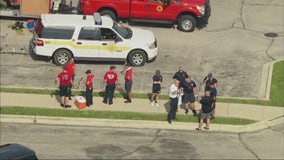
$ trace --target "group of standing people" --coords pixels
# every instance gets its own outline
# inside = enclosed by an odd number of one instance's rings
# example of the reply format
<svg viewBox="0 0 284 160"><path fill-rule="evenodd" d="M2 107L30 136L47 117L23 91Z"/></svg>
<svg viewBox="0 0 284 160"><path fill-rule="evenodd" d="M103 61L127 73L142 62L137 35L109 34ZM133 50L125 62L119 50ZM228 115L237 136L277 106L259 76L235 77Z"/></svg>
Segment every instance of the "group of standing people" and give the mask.
<svg viewBox="0 0 284 160"><path fill-rule="evenodd" d="M118 75L115 70L116 67L114 66L110 66L110 71L106 72L104 75L104 80L105 92L103 100L103 103L111 105L113 104L114 93L117 85L118 83L118 79L119 79ZM131 103L132 101L131 97L132 83L133 83L132 68L129 64L125 64L125 67L123 72L125 83L124 90L125 88L126 95L124 98L126 99L125 103Z"/></svg>
<svg viewBox="0 0 284 160"><path fill-rule="evenodd" d="M70 105L69 104L69 100L72 100L72 88L74 88L74 79L76 75L75 70L75 65L74 60L72 57L69 62L68 60L68 63L62 67L62 71L59 73L58 74L56 78L55 83L59 82L59 88L60 102L60 106L65 108L69 108L72 106ZM93 104L93 81L95 76L92 73L90 69L89 69L85 71L86 77L85 83L86 89L86 106L94 105ZM80 82L82 79L81 77Z"/></svg>
<svg viewBox="0 0 284 160"><path fill-rule="evenodd" d="M64 65L61 72L57 75L55 82L56 84L59 80L59 94L61 98L60 102L60 106L66 108L68 108L72 106L68 104L69 100L72 100L72 93L71 91L74 87L75 69L75 65L74 60L72 57L69 62ZM110 70L105 73L103 77L103 84L105 89L105 93L103 99L103 103L111 105L113 104L114 93L118 82L118 75L115 71L116 66L110 66ZM94 104L93 103L93 82L95 77L91 70L89 69L85 72L86 76L85 80L86 94L86 106L89 107ZM125 103L130 103L132 102L131 98L132 80L132 69L130 65L126 63L124 71L126 99ZM80 82L83 78L83 77L78 81Z"/></svg>
<svg viewBox="0 0 284 160"><path fill-rule="evenodd" d="M169 86L170 108L168 114L167 120L171 125L172 120L176 119L176 112L178 112L178 107L182 104L184 104L185 115L186 113L187 115L190 109L195 117L198 114L195 108L195 94L199 91L195 82L182 67L179 67L177 72L173 75L173 83ZM202 80L204 85L205 83L204 96L199 96L197 100L201 105L201 109L199 117L200 121L197 130L202 130L202 126L205 119L206 121L206 127L203 129L209 129L210 119L215 118L216 100L218 83L217 79L213 77L212 73L208 73L208 75ZM72 99L71 96L71 91L74 87L75 67L74 59L72 58L63 68L62 72L58 74L55 82L59 81L59 92L61 99L61 106L65 108L71 107L67 102ZM114 93L117 85L119 77L115 70L116 66L110 66L110 70L105 73L103 77L103 84L105 89L105 93L103 99L103 103L111 105L113 104ZM160 70L156 70L152 78L152 94L150 100L150 106L159 106L159 95L161 91L161 85L163 81L163 78ZM126 94L125 99L126 99L125 103L132 103L131 95L131 91L133 82L133 77L132 68L129 64L125 64L125 67L123 72L125 83L124 87ZM85 84L86 88L86 106L90 107L93 103L93 81L95 77L91 70L89 69L85 72L86 76ZM83 79L81 77L80 81Z"/></svg>
<svg viewBox="0 0 284 160"><path fill-rule="evenodd" d="M170 111L169 109L167 120L170 125L175 118L176 120L176 113L180 104L184 104L185 114L188 114L190 108L194 116L198 116L197 112L195 108L195 95L198 90L197 86L194 80L184 71L182 67L179 67L178 71L174 74L173 78L173 82L169 88L170 106ZM205 84L204 92L204 96L199 95L198 101L201 105L201 110L199 116L199 126L195 130L202 130L202 126L205 119L206 123L206 127L203 129L209 130L210 120L211 119L215 118L216 100L218 83L217 79L213 77L212 73L208 73L208 74L203 80L203 84Z"/></svg>

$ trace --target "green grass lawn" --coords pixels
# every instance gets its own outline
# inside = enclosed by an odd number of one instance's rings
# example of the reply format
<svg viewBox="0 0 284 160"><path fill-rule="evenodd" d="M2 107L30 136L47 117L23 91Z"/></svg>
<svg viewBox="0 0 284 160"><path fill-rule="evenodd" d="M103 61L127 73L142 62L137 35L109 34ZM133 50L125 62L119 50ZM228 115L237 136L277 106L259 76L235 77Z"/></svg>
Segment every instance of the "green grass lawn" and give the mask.
<svg viewBox="0 0 284 160"><path fill-rule="evenodd" d="M34 116L39 116L62 117L68 117L87 118L91 118L114 119L118 119L139 120L162 121L166 121L167 117L167 114L142 113L127 112L111 111L100 111L88 110L54 109L43 108L21 107L1 107L1 114L25 115ZM246 119L241 118L223 117L219 117L217 118L212 120L211 123L220 124L245 125L254 123L257 121ZM198 123L198 118L191 115L179 115L177 120L175 121L180 122L194 122Z"/></svg>
<svg viewBox="0 0 284 160"><path fill-rule="evenodd" d="M269 104L273 106L280 106L284 107L284 61L278 61L280 62L276 62L274 65L272 77L272 81L270 93L270 97Z"/></svg>

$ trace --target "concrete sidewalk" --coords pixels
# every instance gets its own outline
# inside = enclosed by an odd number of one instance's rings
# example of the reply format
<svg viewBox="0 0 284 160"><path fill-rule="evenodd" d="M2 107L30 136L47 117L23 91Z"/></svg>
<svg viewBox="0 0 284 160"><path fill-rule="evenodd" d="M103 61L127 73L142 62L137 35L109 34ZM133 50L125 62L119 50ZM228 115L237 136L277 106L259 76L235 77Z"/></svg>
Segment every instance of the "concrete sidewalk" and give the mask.
<svg viewBox="0 0 284 160"><path fill-rule="evenodd" d="M235 125L211 124L210 131L241 132L250 132L266 128L272 125L276 125L284 122L284 108L282 107L262 106L225 103L217 103L216 117L236 117L257 120L257 123L249 125ZM118 127L152 128L160 129L193 130L198 126L197 122L188 123L182 122L173 122L172 124L168 124L166 120L164 121L124 120L102 119L80 118L70 118L54 117L32 116L1 115L1 122L35 123L34 122L46 124L73 125L99 126ZM167 115L167 111L169 107L169 101L165 100L161 100L159 106L150 106L148 99L133 99L133 103L124 103L124 98L114 98L114 105L110 105L102 103L102 97L94 97L94 105L82 110L113 111L138 112L141 113L159 113ZM66 109L59 106L59 96L33 94L1 93L1 106L23 106L43 108L62 109ZM67 109L78 110L78 109L74 104L74 98L68 103L72 105L72 107ZM183 109L179 109L178 115L185 114ZM200 104L196 103L197 110L201 108Z"/></svg>

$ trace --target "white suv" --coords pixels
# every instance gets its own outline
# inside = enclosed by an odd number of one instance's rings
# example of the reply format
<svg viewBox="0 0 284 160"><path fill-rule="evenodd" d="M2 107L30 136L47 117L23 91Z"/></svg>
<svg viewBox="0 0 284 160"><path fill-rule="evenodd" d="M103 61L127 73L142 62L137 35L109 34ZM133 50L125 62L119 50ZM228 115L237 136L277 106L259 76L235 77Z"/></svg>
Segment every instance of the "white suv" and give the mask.
<svg viewBox="0 0 284 160"><path fill-rule="evenodd" d="M136 28L125 27L117 23L107 16L100 16L97 12L92 16L88 15L46 14L41 15L36 24L33 37L31 41L31 46L35 54L52 58L54 63L57 65L63 65L69 61L72 57L76 60L93 61L127 61L134 66L141 66L145 64L145 62L152 60L157 56L158 48L155 36L152 31Z"/></svg>

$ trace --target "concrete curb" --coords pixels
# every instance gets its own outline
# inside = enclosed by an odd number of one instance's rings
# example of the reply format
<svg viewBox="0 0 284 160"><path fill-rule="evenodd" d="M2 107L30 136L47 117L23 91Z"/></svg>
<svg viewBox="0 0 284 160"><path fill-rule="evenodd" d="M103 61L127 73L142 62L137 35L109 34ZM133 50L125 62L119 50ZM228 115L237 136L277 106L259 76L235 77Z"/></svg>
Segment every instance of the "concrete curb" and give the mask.
<svg viewBox="0 0 284 160"><path fill-rule="evenodd" d="M284 59L280 59L278 60L274 60L276 61L269 62L263 65L261 76L261 79L259 89L258 99L260 99L269 100L270 96L270 91L272 78L273 68L275 63L281 61L283 61Z"/></svg>
<svg viewBox="0 0 284 160"><path fill-rule="evenodd" d="M76 118L56 117L36 116L8 115L1 115L1 123L17 123L40 124L59 125L80 126L84 126L107 127L131 128L150 129L158 129L177 130L181 130L196 131L195 129L198 125L198 123L178 122L173 122L172 124L168 124L167 121L162 121L130 120L125 120L105 119L83 118ZM261 121L253 124L247 125L235 125L213 124L210 125L210 131L237 133L252 132L264 129L274 125L281 124L284 120L283 116L272 121Z"/></svg>

